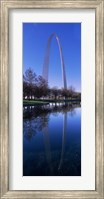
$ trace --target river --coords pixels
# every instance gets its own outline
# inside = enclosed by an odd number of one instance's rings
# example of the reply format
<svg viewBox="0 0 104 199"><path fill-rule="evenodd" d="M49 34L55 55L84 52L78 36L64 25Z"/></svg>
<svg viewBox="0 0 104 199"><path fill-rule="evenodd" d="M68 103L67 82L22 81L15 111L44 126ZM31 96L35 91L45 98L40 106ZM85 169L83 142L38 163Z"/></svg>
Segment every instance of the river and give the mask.
<svg viewBox="0 0 104 199"><path fill-rule="evenodd" d="M23 176L81 176L81 107L79 103L71 103L69 104L55 104L32 106L24 106L23 109Z"/></svg>

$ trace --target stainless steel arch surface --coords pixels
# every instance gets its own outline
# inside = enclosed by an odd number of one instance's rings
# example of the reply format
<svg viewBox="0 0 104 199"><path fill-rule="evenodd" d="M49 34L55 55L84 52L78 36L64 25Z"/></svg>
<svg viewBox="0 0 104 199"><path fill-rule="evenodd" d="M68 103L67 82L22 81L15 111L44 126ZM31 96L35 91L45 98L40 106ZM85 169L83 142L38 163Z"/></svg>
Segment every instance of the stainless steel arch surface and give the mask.
<svg viewBox="0 0 104 199"><path fill-rule="evenodd" d="M51 42L53 37L55 37L58 44L60 56L61 64L62 75L63 85L64 89L67 89L67 84L66 80L65 67L63 55L62 51L62 47L59 39L56 33L52 33L48 39L47 46L46 45L46 50L44 59L43 68L43 74L42 74L44 78L48 83L48 76L49 64L50 50Z"/></svg>

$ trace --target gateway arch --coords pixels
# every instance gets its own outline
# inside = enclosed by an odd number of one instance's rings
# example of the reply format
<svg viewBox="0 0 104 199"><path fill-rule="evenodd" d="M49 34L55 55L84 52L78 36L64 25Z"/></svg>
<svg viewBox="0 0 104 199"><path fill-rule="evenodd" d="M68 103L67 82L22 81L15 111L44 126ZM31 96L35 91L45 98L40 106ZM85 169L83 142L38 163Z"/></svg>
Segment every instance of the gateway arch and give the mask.
<svg viewBox="0 0 104 199"><path fill-rule="evenodd" d="M65 67L63 55L62 50L62 48L59 38L56 33L52 33L48 39L47 46L46 45L46 50L44 59L43 68L43 73L42 75L44 79L48 82L48 77L49 63L50 52L51 42L53 38L54 37L55 37L58 45L59 49L61 64L62 77L63 85L64 89L67 89L67 84L66 80Z"/></svg>

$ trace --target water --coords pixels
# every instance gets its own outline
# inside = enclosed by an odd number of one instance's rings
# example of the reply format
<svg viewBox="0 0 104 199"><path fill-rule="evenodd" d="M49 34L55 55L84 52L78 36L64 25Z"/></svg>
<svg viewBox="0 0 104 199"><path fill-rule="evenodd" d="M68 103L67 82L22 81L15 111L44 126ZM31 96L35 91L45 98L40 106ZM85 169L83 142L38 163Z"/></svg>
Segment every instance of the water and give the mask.
<svg viewBox="0 0 104 199"><path fill-rule="evenodd" d="M24 112L23 127L23 176L81 176L81 109L80 104L59 104L55 105L51 104L50 105L38 106L28 106L23 108Z"/></svg>

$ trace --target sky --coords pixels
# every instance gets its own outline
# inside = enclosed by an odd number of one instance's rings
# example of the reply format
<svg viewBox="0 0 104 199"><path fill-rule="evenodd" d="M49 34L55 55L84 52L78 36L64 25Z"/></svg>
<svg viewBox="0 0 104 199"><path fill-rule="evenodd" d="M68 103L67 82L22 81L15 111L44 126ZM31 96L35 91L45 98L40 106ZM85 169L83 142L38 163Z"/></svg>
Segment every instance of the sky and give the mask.
<svg viewBox="0 0 104 199"><path fill-rule="evenodd" d="M23 70L24 74L25 72L28 68L32 68L34 72L38 75L42 75L45 52L47 44L48 39L52 33L56 33L59 38L62 48L63 55L64 59L66 76L67 82L67 87L73 86L76 91L81 92L81 23L23 23ZM58 45L55 37L52 39L50 53L49 68L48 81L49 87L55 87L62 88L63 86L60 55Z"/></svg>

